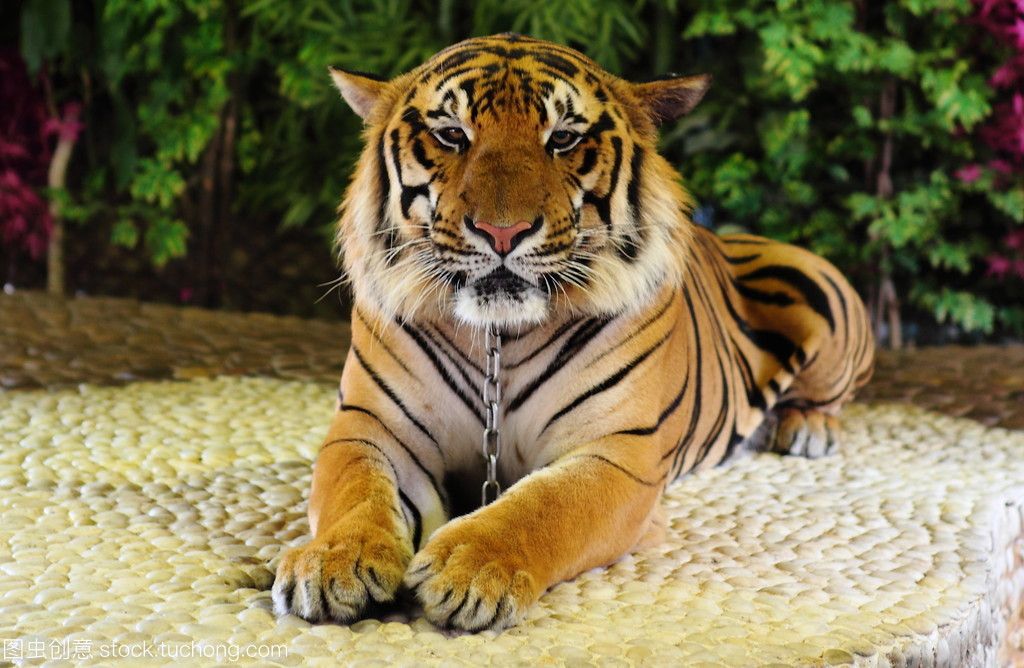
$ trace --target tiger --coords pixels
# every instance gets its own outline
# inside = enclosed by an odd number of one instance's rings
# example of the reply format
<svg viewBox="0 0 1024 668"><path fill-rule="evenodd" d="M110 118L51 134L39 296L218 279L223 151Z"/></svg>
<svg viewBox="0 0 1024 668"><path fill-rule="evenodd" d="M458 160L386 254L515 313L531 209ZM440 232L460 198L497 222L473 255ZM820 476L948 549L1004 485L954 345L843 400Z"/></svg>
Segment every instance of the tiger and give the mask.
<svg viewBox="0 0 1024 668"><path fill-rule="evenodd" d="M464 40L437 53L415 69L389 80L354 71L330 69L334 85L364 124L364 146L339 210L338 243L353 296L350 346L342 373L336 411L313 467L308 513L312 539L281 554L271 592L275 610L314 622L349 623L403 601L419 606L425 619L441 628L470 632L504 629L522 622L530 607L552 586L662 540L666 528L659 501L668 483L746 452L767 451L814 457L832 453L842 438L837 412L872 375L874 344L865 309L857 293L830 262L798 247L747 234L720 237L690 220L694 204L677 171L657 152L658 128L688 113L707 92L710 76L673 76L637 83L618 78L575 49L515 33ZM481 390L492 373L487 331L500 338L500 448L494 478L504 492L485 505L479 492L487 480L480 439L489 421Z"/></svg>

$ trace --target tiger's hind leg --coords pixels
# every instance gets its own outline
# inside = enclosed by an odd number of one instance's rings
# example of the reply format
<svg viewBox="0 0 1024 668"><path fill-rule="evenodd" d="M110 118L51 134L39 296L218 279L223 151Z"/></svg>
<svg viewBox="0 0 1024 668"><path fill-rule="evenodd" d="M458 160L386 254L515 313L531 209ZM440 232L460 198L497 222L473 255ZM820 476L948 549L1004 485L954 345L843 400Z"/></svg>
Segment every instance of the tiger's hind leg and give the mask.
<svg viewBox="0 0 1024 668"><path fill-rule="evenodd" d="M832 454L837 450L842 439L842 432L839 417L815 408L802 408L791 405L780 405L773 408L750 440L750 447L757 451L816 458Z"/></svg>

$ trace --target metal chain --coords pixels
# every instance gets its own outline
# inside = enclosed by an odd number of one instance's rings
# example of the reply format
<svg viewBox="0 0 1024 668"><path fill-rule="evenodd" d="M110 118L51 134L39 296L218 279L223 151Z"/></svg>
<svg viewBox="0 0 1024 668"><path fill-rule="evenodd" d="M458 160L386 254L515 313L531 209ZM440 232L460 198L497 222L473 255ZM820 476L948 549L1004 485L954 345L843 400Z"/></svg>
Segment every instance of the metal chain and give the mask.
<svg viewBox="0 0 1024 668"><path fill-rule="evenodd" d="M482 442L482 451L486 467L486 479L482 486L482 505L486 506L497 498L501 493L501 486L497 479L497 467L501 449L500 433L501 387L500 379L501 369L501 338L494 326L488 326L485 331L486 369L482 390L482 397L486 414L486 422Z"/></svg>

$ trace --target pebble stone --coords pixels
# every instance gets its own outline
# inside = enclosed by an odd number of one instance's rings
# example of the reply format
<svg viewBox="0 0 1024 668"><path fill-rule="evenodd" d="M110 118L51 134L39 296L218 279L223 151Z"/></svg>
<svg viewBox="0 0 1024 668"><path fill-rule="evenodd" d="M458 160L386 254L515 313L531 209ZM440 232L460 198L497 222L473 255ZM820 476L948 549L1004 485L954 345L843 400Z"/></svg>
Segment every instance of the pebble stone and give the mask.
<svg viewBox="0 0 1024 668"><path fill-rule="evenodd" d="M668 518L667 541L555 587L542 598L521 627L500 634L444 635L405 609L347 627L273 618L265 590L272 580L271 563L284 547L307 541L305 510L312 462L333 407L334 391L320 384L274 379L224 377L177 382L140 382L121 388L86 385L47 393L28 391L0 394L0 628L10 637L121 643L195 643L196 651L214 651L218 646L283 647L289 654L272 659L239 658L239 664L286 665L332 659L353 665L712 665L716 666L797 665L1011 665L1000 639L1021 645L1024 639L1005 630L1015 603L1024 595L1024 434L897 405L851 406L847 412L847 441L840 455L813 461L759 454L671 485L663 502ZM189 665L225 664L201 657ZM202 456L208 450L244 455Z"/></svg>

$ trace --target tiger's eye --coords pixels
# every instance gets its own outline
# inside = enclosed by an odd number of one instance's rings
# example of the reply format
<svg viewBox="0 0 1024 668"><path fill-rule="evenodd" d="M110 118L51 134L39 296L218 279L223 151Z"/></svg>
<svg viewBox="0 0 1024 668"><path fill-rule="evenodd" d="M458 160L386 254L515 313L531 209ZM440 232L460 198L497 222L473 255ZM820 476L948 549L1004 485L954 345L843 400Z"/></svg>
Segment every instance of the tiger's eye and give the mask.
<svg viewBox="0 0 1024 668"><path fill-rule="evenodd" d="M456 145L461 145L466 139L466 132L461 128L452 126L444 128L438 131L438 133L443 141Z"/></svg>
<svg viewBox="0 0 1024 668"><path fill-rule="evenodd" d="M564 150L573 146L580 138L580 134L567 130L556 130L551 133L548 140L550 147L555 150Z"/></svg>

